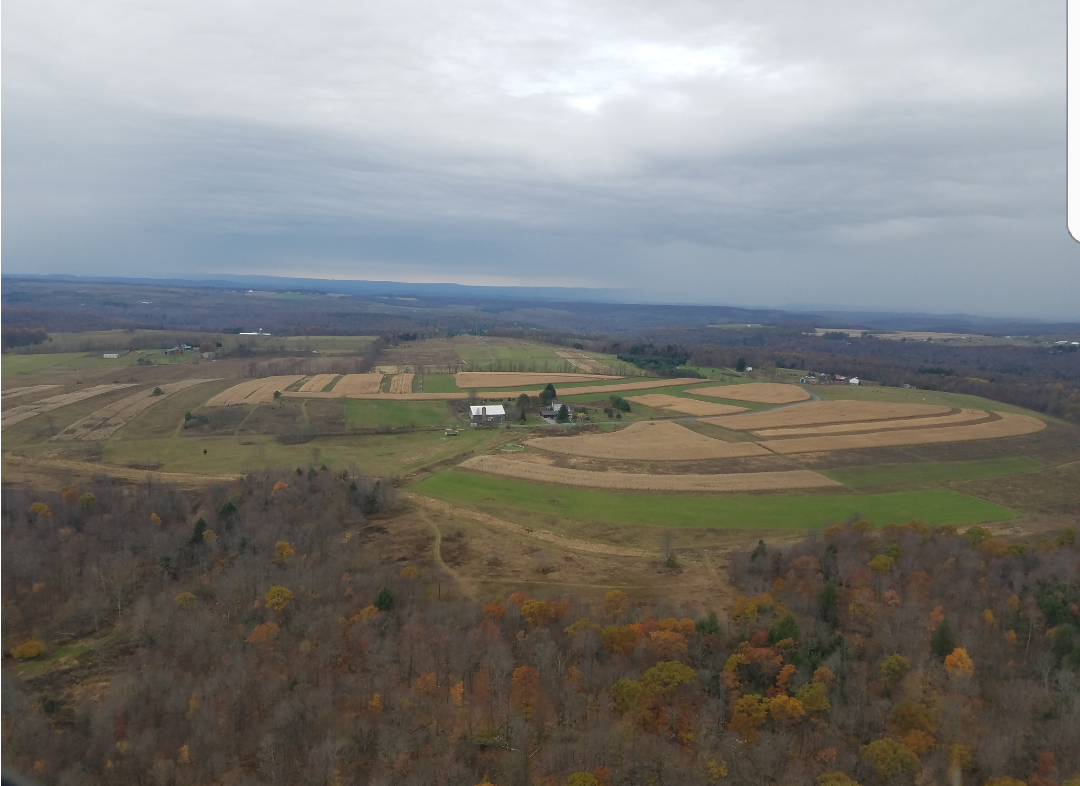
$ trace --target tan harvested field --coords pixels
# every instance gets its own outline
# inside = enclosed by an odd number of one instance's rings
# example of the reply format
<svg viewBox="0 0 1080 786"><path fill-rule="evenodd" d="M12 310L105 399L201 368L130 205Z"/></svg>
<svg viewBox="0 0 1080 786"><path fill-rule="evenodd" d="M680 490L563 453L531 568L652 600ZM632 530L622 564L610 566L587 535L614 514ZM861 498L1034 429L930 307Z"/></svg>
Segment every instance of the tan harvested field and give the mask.
<svg viewBox="0 0 1080 786"><path fill-rule="evenodd" d="M32 403L18 406L4 410L0 416L0 429L4 429L40 414L57 409L64 406L117 390L133 386L133 383L114 383L94 386L89 388L46 398Z"/></svg>
<svg viewBox="0 0 1080 786"><path fill-rule="evenodd" d="M810 399L810 393L795 385L776 383L747 383L742 384L693 389L687 392L697 395L758 403L779 404L793 403Z"/></svg>
<svg viewBox="0 0 1080 786"><path fill-rule="evenodd" d="M515 372L460 372L454 375L455 383L460 390L469 390L487 387L495 388L511 386L599 381L622 378L618 376L591 374Z"/></svg>
<svg viewBox="0 0 1080 786"><path fill-rule="evenodd" d="M690 384L701 381L685 378L677 379L662 379L574 388L565 388L560 393L560 397L607 394L638 390L644 390ZM538 391L532 390L502 390L482 392L477 395L488 398L499 398L514 397L524 392L534 396ZM572 375L579 378L585 375Z"/></svg>
<svg viewBox="0 0 1080 786"><path fill-rule="evenodd" d="M390 384L389 392L395 395L408 394L412 392L414 374L410 373L399 373L392 377Z"/></svg>
<svg viewBox="0 0 1080 786"><path fill-rule="evenodd" d="M3 398L16 397L25 395L59 387L59 385L47 384L43 385L38 385L12 388L2 391Z"/></svg>
<svg viewBox="0 0 1080 786"><path fill-rule="evenodd" d="M768 451L753 442L729 443L701 435L675 423L664 421L636 423L613 433L530 439L524 444L546 451L576 456L606 459L680 461L767 455Z"/></svg>
<svg viewBox="0 0 1080 786"><path fill-rule="evenodd" d="M576 487L617 490L664 492L701 492L710 493L768 491L842 487L841 483L809 470L704 475L700 474L666 475L650 475L638 473L602 472L564 468L489 455L472 457L461 464L460 468L511 478Z"/></svg>
<svg viewBox="0 0 1080 786"><path fill-rule="evenodd" d="M347 374L340 379L328 395L337 398L343 397L348 398L354 398L362 395L379 394L383 377L382 373L369 373L367 374Z"/></svg>
<svg viewBox="0 0 1080 786"><path fill-rule="evenodd" d="M950 407L936 405L887 403L872 401L855 401L838 400L807 403L767 412L753 413L710 419L704 422L735 430L754 430L772 428L893 419L942 415L952 411Z"/></svg>
<svg viewBox="0 0 1080 786"><path fill-rule="evenodd" d="M938 428L928 428L858 434L821 436L778 440L762 443L775 453L786 454L940 443L969 441L1026 435L1045 429L1047 425L1042 421L1032 417L1010 413L997 413L1001 419L981 423Z"/></svg>
<svg viewBox="0 0 1080 786"><path fill-rule="evenodd" d="M308 392L320 392L335 379L340 375L335 374L319 374L312 377L308 380L299 388L299 392L303 393Z"/></svg>
<svg viewBox="0 0 1080 786"><path fill-rule="evenodd" d="M409 393L397 394L377 392L372 394L357 394L346 396L350 399L361 400L410 401L440 401L463 400L468 398L469 394L464 392L452 393ZM334 399L343 398L337 391L337 385L330 393L315 393L283 392L282 396L288 398L307 398Z"/></svg>
<svg viewBox="0 0 1080 786"><path fill-rule="evenodd" d="M156 403L179 391L214 379L191 379L183 381L159 385L163 395L153 396L150 389L113 403L70 425L53 438L59 440L101 440L109 438L117 431L144 411Z"/></svg>
<svg viewBox="0 0 1080 786"><path fill-rule="evenodd" d="M291 385L304 378L304 375L288 375L286 376L275 376L250 380L231 387L210 399L205 406L212 407L246 404L271 403L275 391L283 392Z"/></svg>
<svg viewBox="0 0 1080 786"><path fill-rule="evenodd" d="M628 401L645 406L696 416L716 416L748 411L744 407L708 402L703 402L659 393L657 394L646 394L627 398Z"/></svg>
<svg viewBox="0 0 1080 786"><path fill-rule="evenodd" d="M760 430L752 432L755 436L764 438L834 434L932 427L939 427L968 424L979 421L997 419L997 414L975 409L963 409L958 412L933 417L911 418L802 427L781 428Z"/></svg>
<svg viewBox="0 0 1080 786"><path fill-rule="evenodd" d="M615 371L602 363L580 351L564 349L554 349L555 354L561 358L568 361L576 367L587 373L610 375L615 375Z"/></svg>

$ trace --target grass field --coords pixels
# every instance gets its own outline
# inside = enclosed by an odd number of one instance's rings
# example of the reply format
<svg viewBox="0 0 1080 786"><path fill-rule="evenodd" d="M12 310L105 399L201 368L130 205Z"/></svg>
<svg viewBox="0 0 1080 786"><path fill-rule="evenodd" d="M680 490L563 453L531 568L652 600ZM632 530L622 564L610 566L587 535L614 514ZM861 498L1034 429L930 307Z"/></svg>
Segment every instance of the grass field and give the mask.
<svg viewBox="0 0 1080 786"><path fill-rule="evenodd" d="M424 374L422 380L423 393L444 393L459 392L455 382L455 378L453 374L447 374Z"/></svg>
<svg viewBox="0 0 1080 786"><path fill-rule="evenodd" d="M346 425L364 428L374 428L382 425L399 426L442 426L454 420L454 414L447 403L436 401L429 402L354 400L346 400Z"/></svg>
<svg viewBox="0 0 1080 786"><path fill-rule="evenodd" d="M554 514L572 519L651 526L694 528L727 528L802 529L821 527L856 516L867 519L876 525L920 519L935 525L963 525L981 522L1011 520L1017 515L1010 509L946 489L939 489L863 495L822 495L706 497L606 492L547 486L449 471L436 474L411 487L413 491L459 504Z"/></svg>
<svg viewBox="0 0 1080 786"><path fill-rule="evenodd" d="M919 462L908 464L884 464L825 471L821 473L854 489L880 489L910 486L934 486L950 482L1013 475L1041 470L1046 467L1043 463L1027 457L1006 457L993 459L941 462Z"/></svg>
<svg viewBox="0 0 1080 786"><path fill-rule="evenodd" d="M0 358L0 373L5 376L28 373L65 366L69 366L77 359L82 357L83 353L71 352L67 353L40 354L30 355L14 355L6 353Z"/></svg>

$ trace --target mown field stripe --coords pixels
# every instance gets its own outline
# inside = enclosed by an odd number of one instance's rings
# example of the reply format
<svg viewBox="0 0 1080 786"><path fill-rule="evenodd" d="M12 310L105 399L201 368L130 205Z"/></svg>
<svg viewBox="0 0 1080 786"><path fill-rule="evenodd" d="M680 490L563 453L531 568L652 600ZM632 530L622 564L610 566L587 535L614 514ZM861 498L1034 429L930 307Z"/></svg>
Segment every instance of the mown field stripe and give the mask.
<svg viewBox="0 0 1080 786"><path fill-rule="evenodd" d="M920 519L935 525L958 525L1014 519L1015 511L946 488L876 494L705 497L701 496L619 493L557 487L449 471L434 475L411 487L411 491L460 504L548 513L572 519L650 526L735 529L751 528L802 529L821 527L855 516L868 519L876 525Z"/></svg>
<svg viewBox="0 0 1080 786"><path fill-rule="evenodd" d="M884 488L911 485L938 485L949 482L1020 474L1045 469L1046 465L1030 457L1016 456L990 459L949 461L943 462L915 462L908 464L881 464L819 471L824 475L855 489Z"/></svg>

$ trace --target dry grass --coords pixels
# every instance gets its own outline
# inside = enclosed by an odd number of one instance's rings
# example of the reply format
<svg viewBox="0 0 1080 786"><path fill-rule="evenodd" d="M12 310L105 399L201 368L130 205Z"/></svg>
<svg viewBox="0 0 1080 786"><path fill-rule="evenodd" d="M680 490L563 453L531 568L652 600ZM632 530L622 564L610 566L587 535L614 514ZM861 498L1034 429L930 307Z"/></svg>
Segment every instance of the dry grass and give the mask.
<svg viewBox="0 0 1080 786"><path fill-rule="evenodd" d="M567 486L599 489L662 492L700 492L711 493L768 491L841 487L840 483L808 470L705 475L697 474L671 475L648 475L639 473L603 472L564 468L489 455L472 457L461 464L462 468L510 478Z"/></svg>
<svg viewBox="0 0 1080 786"><path fill-rule="evenodd" d="M795 385L776 383L749 383L705 388L697 388L687 392L698 395L734 400L773 404L783 404L804 401L812 398L810 393Z"/></svg>
<svg viewBox="0 0 1080 786"><path fill-rule="evenodd" d="M353 398L365 395L379 393L383 377L382 373L370 373L366 374L348 374L342 377L327 395L337 398L343 397L348 398Z"/></svg>
<svg viewBox="0 0 1080 786"><path fill-rule="evenodd" d="M813 402L768 412L754 413L711 419L705 422L735 430L754 430L771 428L892 419L941 415L952 411L950 407L921 404L902 404L867 401L847 401L842 400Z"/></svg>
<svg viewBox="0 0 1080 786"><path fill-rule="evenodd" d="M59 385L48 384L44 385L38 385L12 388L1 391L4 398L15 397L25 395L59 387Z"/></svg>
<svg viewBox="0 0 1080 786"><path fill-rule="evenodd" d="M998 413L999 419L975 424L935 428L930 428L843 435L820 436L771 441L763 444L770 450L779 454L786 454L911 445L953 442L999 438L1031 434L1047 428L1043 421L1028 416L1009 413Z"/></svg>
<svg viewBox="0 0 1080 786"><path fill-rule="evenodd" d="M522 385L531 385L598 381L622 378L618 376L593 374L514 372L460 372L454 375L457 387L461 390L479 389L486 386L495 388Z"/></svg>
<svg viewBox="0 0 1080 786"><path fill-rule="evenodd" d="M701 381L694 379L681 378L677 379L661 379L633 382L572 388L566 388L560 392L560 397L588 395L602 395L637 390L644 390L690 384ZM532 390L501 390L478 393L479 396L489 398L499 398L514 397L524 392L534 396L538 391ZM578 379L588 378L584 375L571 375Z"/></svg>
<svg viewBox="0 0 1080 786"><path fill-rule="evenodd" d="M836 434L904 429L961 425L979 421L996 419L996 415L982 410L970 409L963 409L958 412L936 416L862 422L816 426L770 429L755 431L753 435L764 438Z"/></svg>
<svg viewBox="0 0 1080 786"><path fill-rule="evenodd" d="M160 385L162 395L153 396L150 389L113 403L72 424L53 438L59 440L101 440L109 438L117 431L152 405L175 393L192 386L215 380L211 379L193 379Z"/></svg>
<svg viewBox="0 0 1080 786"><path fill-rule="evenodd" d="M463 400L468 398L469 394L464 392L454 393L411 393L395 394L378 392L371 394L354 394L346 397L350 399L361 400L394 401L440 401ZM284 392L282 397L291 398L311 398L330 399L343 398L337 391L337 385L330 393L314 393Z"/></svg>
<svg viewBox="0 0 1080 786"><path fill-rule="evenodd" d="M618 378L614 370L582 352L573 350L563 349L554 349L555 354L561 358L567 361L584 372L588 373L604 375L614 375L614 378Z"/></svg>
<svg viewBox="0 0 1080 786"><path fill-rule="evenodd" d="M212 407L246 404L271 403L275 391L283 392L291 385L303 378L303 375L289 375L287 376L275 376L250 380L234 386L220 393L209 400L205 406Z"/></svg>
<svg viewBox="0 0 1080 786"><path fill-rule="evenodd" d="M716 416L748 411L744 407L708 402L704 402L672 396L667 394L658 393L630 397L626 400L646 406L696 416Z"/></svg>
<svg viewBox="0 0 1080 786"><path fill-rule="evenodd" d="M303 393L308 392L322 392L326 386L340 375L335 374L319 374L312 377L308 380L299 388L299 392Z"/></svg>
<svg viewBox="0 0 1080 786"><path fill-rule="evenodd" d="M410 373L399 373L392 377L390 384L389 393L396 395L407 394L411 393L412 389L414 374Z"/></svg>
<svg viewBox="0 0 1080 786"><path fill-rule="evenodd" d="M96 396L133 386L129 383L114 383L95 386L85 389L50 397L28 404L17 406L4 411L0 415L0 429L5 429L37 415Z"/></svg>
<svg viewBox="0 0 1080 786"><path fill-rule="evenodd" d="M526 444L546 451L576 456L606 459L679 461L766 455L768 451L754 443L728 443L701 435L672 422L638 422L613 433L530 439Z"/></svg>

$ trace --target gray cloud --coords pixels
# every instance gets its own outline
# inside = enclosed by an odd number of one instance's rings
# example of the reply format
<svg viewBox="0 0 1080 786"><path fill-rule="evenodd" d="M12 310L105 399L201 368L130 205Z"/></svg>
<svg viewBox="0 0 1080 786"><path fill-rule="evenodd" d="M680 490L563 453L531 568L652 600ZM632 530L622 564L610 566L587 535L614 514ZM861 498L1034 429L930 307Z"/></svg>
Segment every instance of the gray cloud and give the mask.
<svg viewBox="0 0 1080 786"><path fill-rule="evenodd" d="M1064 10L1058 3L980 2L869 5L851 0L750 2L592 3L243 3L233 0L179 4L10 0L4 8L3 75L4 126L3 241L5 271L131 275L226 272L495 283L618 285L662 299L774 305L789 303L1075 318L1080 268L1064 219Z"/></svg>

